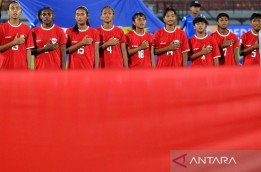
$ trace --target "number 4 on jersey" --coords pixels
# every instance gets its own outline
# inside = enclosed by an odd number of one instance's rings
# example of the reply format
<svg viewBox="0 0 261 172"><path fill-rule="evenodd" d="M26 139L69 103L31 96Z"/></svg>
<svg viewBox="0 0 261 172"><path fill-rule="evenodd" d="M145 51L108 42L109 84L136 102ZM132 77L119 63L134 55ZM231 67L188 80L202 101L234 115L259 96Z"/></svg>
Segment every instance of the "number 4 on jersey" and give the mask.
<svg viewBox="0 0 261 172"><path fill-rule="evenodd" d="M112 54L112 47L110 45L108 48L107 46L107 51L111 53L109 54Z"/></svg>

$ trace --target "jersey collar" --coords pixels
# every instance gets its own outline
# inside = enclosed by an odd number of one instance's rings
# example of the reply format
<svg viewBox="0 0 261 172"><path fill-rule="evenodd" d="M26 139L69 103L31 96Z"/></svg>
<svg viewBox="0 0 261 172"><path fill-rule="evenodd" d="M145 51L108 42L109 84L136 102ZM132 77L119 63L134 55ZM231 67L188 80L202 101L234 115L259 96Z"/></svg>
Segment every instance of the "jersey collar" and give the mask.
<svg viewBox="0 0 261 172"><path fill-rule="evenodd" d="M21 26L22 23L20 23L20 24L16 26L11 24L9 20L8 19L8 24L13 27L17 27Z"/></svg>
<svg viewBox="0 0 261 172"><path fill-rule="evenodd" d="M42 25L41 23L41 28L44 30L50 30L54 28L55 24L53 24L53 26L51 28L47 29L42 26Z"/></svg>
<svg viewBox="0 0 261 172"><path fill-rule="evenodd" d="M174 27L176 28L172 31L170 31L166 30L165 26L164 29L167 33L174 33L176 31L177 27Z"/></svg>
<svg viewBox="0 0 261 172"><path fill-rule="evenodd" d="M85 30L80 30L79 28L79 32L84 32L88 30L89 29L89 25Z"/></svg>
<svg viewBox="0 0 261 172"><path fill-rule="evenodd" d="M198 39L205 39L208 35L207 33L206 36L201 38L196 36L196 35L194 36Z"/></svg>
<svg viewBox="0 0 261 172"><path fill-rule="evenodd" d="M230 30L227 35L222 35L217 29L217 32L220 36L225 37L226 37L230 34Z"/></svg>
<svg viewBox="0 0 261 172"><path fill-rule="evenodd" d="M254 36L258 36L258 34L255 34L252 29L251 31Z"/></svg>
<svg viewBox="0 0 261 172"><path fill-rule="evenodd" d="M143 34L138 34L134 29L133 31L134 33L139 36L144 36L145 34L145 30Z"/></svg>
<svg viewBox="0 0 261 172"><path fill-rule="evenodd" d="M101 28L106 31L110 31L114 29L114 24L113 27L110 29L105 29L101 24Z"/></svg>

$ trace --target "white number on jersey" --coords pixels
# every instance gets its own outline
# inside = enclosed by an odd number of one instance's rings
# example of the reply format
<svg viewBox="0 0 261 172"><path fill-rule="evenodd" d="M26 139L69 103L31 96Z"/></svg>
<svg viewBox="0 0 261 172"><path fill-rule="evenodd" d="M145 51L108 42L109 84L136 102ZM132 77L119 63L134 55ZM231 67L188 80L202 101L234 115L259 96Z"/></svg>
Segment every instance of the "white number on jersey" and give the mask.
<svg viewBox="0 0 261 172"><path fill-rule="evenodd" d="M139 58L144 58L144 50L140 50L139 52L138 50L138 54Z"/></svg>
<svg viewBox="0 0 261 172"><path fill-rule="evenodd" d="M12 50L13 50L17 51L18 49L18 45L14 45L13 47L12 45Z"/></svg>
<svg viewBox="0 0 261 172"><path fill-rule="evenodd" d="M107 51L111 53L112 55L112 47L110 45L108 48L107 46Z"/></svg>
<svg viewBox="0 0 261 172"><path fill-rule="evenodd" d="M224 57L225 55L226 57L227 52L227 48L223 48Z"/></svg>
<svg viewBox="0 0 261 172"><path fill-rule="evenodd" d="M206 59L204 54L201 58L203 60L205 60Z"/></svg>
<svg viewBox="0 0 261 172"><path fill-rule="evenodd" d="M168 50L167 55L171 54L169 55L173 55L173 51L169 51Z"/></svg>
<svg viewBox="0 0 261 172"><path fill-rule="evenodd" d="M84 54L84 49L83 48L79 48L78 50L78 54Z"/></svg>
<svg viewBox="0 0 261 172"><path fill-rule="evenodd" d="M256 57L256 48L253 52L252 50L252 54L251 57L254 58Z"/></svg>

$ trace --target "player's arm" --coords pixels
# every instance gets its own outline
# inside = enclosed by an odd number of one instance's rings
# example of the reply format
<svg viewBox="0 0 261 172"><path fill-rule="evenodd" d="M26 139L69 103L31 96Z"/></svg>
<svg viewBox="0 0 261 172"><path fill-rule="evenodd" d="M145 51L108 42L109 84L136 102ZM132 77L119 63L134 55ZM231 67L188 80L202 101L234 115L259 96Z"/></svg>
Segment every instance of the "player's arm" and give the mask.
<svg viewBox="0 0 261 172"><path fill-rule="evenodd" d="M194 54L191 54L190 59L193 60L194 60L204 55L209 53L210 52L211 52L213 47L209 46L210 47L205 47L205 45L201 48L203 49L199 52Z"/></svg>
<svg viewBox="0 0 261 172"><path fill-rule="evenodd" d="M182 59L183 67L186 67L187 66L188 58L188 52L186 51L187 52L183 52L182 55Z"/></svg>
<svg viewBox="0 0 261 172"><path fill-rule="evenodd" d="M31 59L32 53L31 55L31 50L29 47L27 50L26 48L27 58L27 68L30 69L31 69Z"/></svg>
<svg viewBox="0 0 261 172"><path fill-rule="evenodd" d="M154 50L154 46L151 46L150 54L151 58L151 64L154 69L156 65L155 64Z"/></svg>
<svg viewBox="0 0 261 172"><path fill-rule="evenodd" d="M173 41L169 44L170 45L162 48L156 48L155 50L155 54L158 55L165 53L169 51L171 51L179 49L180 45L180 43L178 42Z"/></svg>
<svg viewBox="0 0 261 172"><path fill-rule="evenodd" d="M61 44L63 45L60 45L61 56L62 68L62 69L66 69L66 44Z"/></svg>
<svg viewBox="0 0 261 172"><path fill-rule="evenodd" d="M254 42L256 43L252 46L248 48L245 48L243 44L240 45L240 55L243 56L250 54L250 53L256 49L260 48L259 47L259 46L258 42Z"/></svg>
<svg viewBox="0 0 261 172"><path fill-rule="evenodd" d="M239 49L238 47L237 47L233 49L234 53L235 63L236 65L240 65L239 60L239 55L238 57Z"/></svg>
<svg viewBox="0 0 261 172"><path fill-rule="evenodd" d="M138 51L143 50L149 47L149 42L145 40L140 44L141 45L135 48L131 49L128 47L128 55L133 55L138 52Z"/></svg>
<svg viewBox="0 0 261 172"><path fill-rule="evenodd" d="M80 48L84 46L92 44L93 40L93 38L87 38L87 36L85 36L82 40L82 41L74 45L67 48L67 53L71 54L72 53L73 53L79 49Z"/></svg>
<svg viewBox="0 0 261 172"><path fill-rule="evenodd" d="M121 43L121 49L123 57L124 64L125 68L128 68L128 59L127 54L126 47L125 43Z"/></svg>
<svg viewBox="0 0 261 172"><path fill-rule="evenodd" d="M94 57L95 63L95 68L98 69L99 67L99 43L95 43L94 45L95 51Z"/></svg>
<svg viewBox="0 0 261 172"><path fill-rule="evenodd" d="M106 42L99 47L104 50L105 49L110 46L113 46L119 44L119 39L113 37L111 38Z"/></svg>
<svg viewBox="0 0 261 172"><path fill-rule="evenodd" d="M181 23L181 30L183 30L184 29L186 25L186 20L187 22L186 17L184 17Z"/></svg>
<svg viewBox="0 0 261 172"><path fill-rule="evenodd" d="M3 52L7 50L13 46L15 45L19 45L24 43L25 42L25 38L23 37L18 38L17 36L19 35L17 34L14 39L14 40L6 44L0 46L0 52Z"/></svg>
<svg viewBox="0 0 261 172"><path fill-rule="evenodd" d="M41 48L34 48L32 49L32 53L33 55L37 55L42 53L51 51L55 50L60 46L56 43L57 44L51 44L51 40L49 40L46 45L47 46L45 46Z"/></svg>
<svg viewBox="0 0 261 172"><path fill-rule="evenodd" d="M219 58L214 58L214 66L219 66Z"/></svg>

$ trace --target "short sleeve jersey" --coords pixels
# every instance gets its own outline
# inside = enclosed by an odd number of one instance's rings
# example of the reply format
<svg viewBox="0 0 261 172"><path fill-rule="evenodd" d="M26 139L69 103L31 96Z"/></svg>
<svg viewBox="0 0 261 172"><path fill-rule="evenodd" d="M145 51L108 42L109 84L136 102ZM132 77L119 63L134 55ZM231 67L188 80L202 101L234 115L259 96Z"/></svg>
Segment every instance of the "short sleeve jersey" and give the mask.
<svg viewBox="0 0 261 172"><path fill-rule="evenodd" d="M191 62L191 66L213 66L214 64L214 58L218 58L220 57L220 53L218 45L216 41L212 36L208 35L202 38L198 38L196 35L189 39L190 50L192 54L195 54L201 51L203 46L207 47L208 46L212 46L212 51L207 54L204 55L199 57Z"/></svg>
<svg viewBox="0 0 261 172"><path fill-rule="evenodd" d="M124 33L123 30L113 25L114 26L110 29L107 29L103 28L103 26L98 27L97 30L99 31L100 41L101 45L106 42L111 38L115 38L119 40L119 44L112 46L110 46L105 49L100 51L99 56L100 54L100 67L111 68L123 68L123 60L121 50L121 45L122 43L126 43L126 38Z"/></svg>
<svg viewBox="0 0 261 172"><path fill-rule="evenodd" d="M242 45L244 46L244 50L245 49L249 48L255 44L256 41L257 43L258 38L258 34L253 33L253 31L251 30L245 33L241 36L241 40L240 40ZM260 65L260 58L259 49L256 49L247 55L243 56L243 65L256 65L254 64Z"/></svg>
<svg viewBox="0 0 261 172"><path fill-rule="evenodd" d="M172 32L166 30L165 27L156 31L154 35L155 45L156 48L163 48L170 45L171 42L175 41L179 41L180 43L181 44L179 49L171 51L158 55L157 54L157 59L156 66L159 67L178 67L182 66L182 60L183 58L182 53L187 52L190 50L189 47L188 40L184 31L180 30L179 28L175 28Z"/></svg>
<svg viewBox="0 0 261 172"><path fill-rule="evenodd" d="M154 43L152 35L148 34L150 33L145 32L141 35L135 32L135 29L127 34L126 33L127 45L130 49L133 49L139 47L143 41L148 41L149 43L149 47L146 48L146 49L138 51L138 52L130 56L129 57L129 66L130 68L139 67L151 67L151 47L154 46Z"/></svg>
<svg viewBox="0 0 261 172"><path fill-rule="evenodd" d="M231 45L226 47L224 47L220 53L221 53L220 64L229 65L235 65L235 58L234 49L239 47L239 43L237 35L229 31L230 32L226 35L222 35L217 31L210 35L213 37L214 37L220 47L223 43L224 39L228 40L232 40L235 42Z"/></svg>
<svg viewBox="0 0 261 172"><path fill-rule="evenodd" d="M34 44L32 34L29 26L25 25L26 24L21 23L17 26L12 25L9 21L0 25L0 44L3 45L13 41L16 35L17 35L18 39L20 37L24 37L26 41L22 44L13 46L7 50L1 53L2 57L2 68L5 69L27 69L27 49L33 48Z"/></svg>
<svg viewBox="0 0 261 172"><path fill-rule="evenodd" d="M50 41L51 44L57 44L60 46L67 43L67 40L64 32L63 29L56 25L53 25L50 29L46 29L41 25L32 30L35 43L37 48L42 48ZM38 69L61 69L61 52L59 46L57 49L49 52L45 52L37 55L35 56L36 60L35 63L35 68Z"/></svg>
<svg viewBox="0 0 261 172"><path fill-rule="evenodd" d="M70 28L66 30L66 34L69 42L72 47L82 41L84 37L88 38L92 38L93 40L92 44L83 46L73 53L69 54L69 61L68 68L71 69L92 69L94 66L95 45L99 43L99 35L97 30L88 26L88 28L84 30L74 31L73 32L73 28Z"/></svg>

